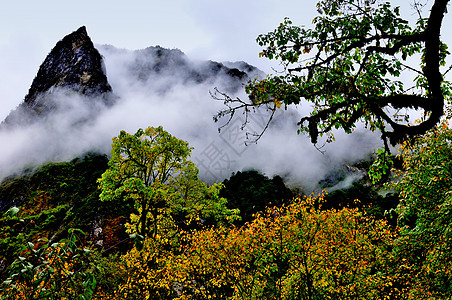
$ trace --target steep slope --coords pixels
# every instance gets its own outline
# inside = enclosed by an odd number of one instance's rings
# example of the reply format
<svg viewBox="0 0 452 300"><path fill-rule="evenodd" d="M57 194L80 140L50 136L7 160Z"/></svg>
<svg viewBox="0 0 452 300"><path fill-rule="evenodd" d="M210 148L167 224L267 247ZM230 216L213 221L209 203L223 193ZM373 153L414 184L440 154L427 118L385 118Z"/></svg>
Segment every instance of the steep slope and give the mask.
<svg viewBox="0 0 452 300"><path fill-rule="evenodd" d="M68 35L58 42L48 55L40 67L38 72L23 102L19 105L17 109L10 113L5 120L4 123L9 125L14 124L26 124L40 118L59 107L59 97L52 97L55 92L63 90L65 94L75 93L85 96L83 99L94 102L100 100L106 104L112 104L114 98L111 94L112 90L107 78L102 58L87 33L86 28L83 26L76 31Z"/></svg>

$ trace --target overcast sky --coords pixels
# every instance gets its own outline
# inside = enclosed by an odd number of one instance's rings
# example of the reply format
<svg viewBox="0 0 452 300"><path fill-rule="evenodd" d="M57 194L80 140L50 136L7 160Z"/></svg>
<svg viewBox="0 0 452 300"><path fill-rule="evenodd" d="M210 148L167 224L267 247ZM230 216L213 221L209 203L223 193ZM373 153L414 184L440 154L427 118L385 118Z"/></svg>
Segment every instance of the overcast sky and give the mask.
<svg viewBox="0 0 452 300"><path fill-rule="evenodd" d="M215 0L172 0L168 1L142 0L123 1L111 0L86 0L70 1L52 0L30 1L21 0L13 1L2 1L0 16L0 115L1 119L23 99L40 65L57 41L81 26L85 25L90 36L95 44L110 44L120 48L139 49L157 45L168 48L178 48L193 58L221 61L229 60L234 61L243 60L270 71L269 63L258 58L259 48L255 41L259 34L273 30L286 16L290 16L299 23L309 23L315 11L315 1L271 0Z"/></svg>
<svg viewBox="0 0 452 300"><path fill-rule="evenodd" d="M0 113L1 119L23 99L40 65L57 41L83 25L87 27L88 32L95 44L110 44L120 48L137 49L158 45L168 48L178 48L193 58L221 61L229 60L233 61L244 60L269 72L272 65L268 60L258 58L259 48L255 41L257 35L273 30L287 15L297 24L309 25L316 12L316 1L312 0L173 0L166 1L146 0L119 1L115 0L82 0L74 1L48 0L32 1L20 0L10 1L2 0L0 15ZM399 3L406 6L402 13L411 13L407 4L412 1L396 0L392 3Z"/></svg>
<svg viewBox="0 0 452 300"><path fill-rule="evenodd" d="M18 38L30 38L44 52L63 36L73 31L82 25L86 25L90 35L96 43L108 43L122 48L137 49L159 44L164 47L179 48L184 52L193 53L203 57L207 54L215 59L225 58L238 59L249 56L257 57L255 39L258 34L271 30L286 16L293 14L294 19L304 23L309 22L315 10L315 2L286 0L226 0L213 1L209 0L172 0L168 1L142 0L123 1L111 0L81 0L73 2L51 0L33 1L3 1L0 16L1 45L8 45L15 42Z"/></svg>

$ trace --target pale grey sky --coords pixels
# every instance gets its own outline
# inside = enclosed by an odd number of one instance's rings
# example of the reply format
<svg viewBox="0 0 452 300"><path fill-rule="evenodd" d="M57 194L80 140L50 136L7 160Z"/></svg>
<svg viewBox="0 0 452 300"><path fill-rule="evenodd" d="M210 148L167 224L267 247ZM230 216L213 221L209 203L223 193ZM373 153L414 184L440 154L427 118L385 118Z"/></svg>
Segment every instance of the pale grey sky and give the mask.
<svg viewBox="0 0 452 300"><path fill-rule="evenodd" d="M95 44L110 44L120 48L137 49L158 45L168 48L178 48L193 58L221 61L229 60L233 61L244 60L268 72L277 64L258 58L259 48L255 41L257 35L273 30L287 15L297 24L305 24L309 26L316 13L316 0L159 0L134 0L128 1L108 0L81 0L75 1L53 0L0 0L0 120L23 99L40 65L57 41L83 25L87 27L88 33ZM393 0L392 3L404 6L402 13L408 16L412 15L409 4L412 0ZM451 23L452 18L447 15L446 22Z"/></svg>
<svg viewBox="0 0 452 300"><path fill-rule="evenodd" d="M218 1L206 0L171 0L167 1L143 0L122 1L112 0L81 0L73 2L52 0L30 1L19 0L15 1L3 1L0 13L0 45L8 47L19 38L31 38L45 55L56 42L65 35L75 30L82 25L86 25L89 33L95 43L108 43L122 48L137 49L159 44L164 47L179 48L185 52L213 59L240 59L248 57L257 57L258 49L254 42L258 34L272 30L287 16L291 15L298 22L309 23L315 11L315 1L271 0L222 0Z"/></svg>
<svg viewBox="0 0 452 300"><path fill-rule="evenodd" d="M223 61L229 60L233 61L244 60L267 71L271 70L269 62L258 58L259 48L255 41L259 34L273 30L287 15L298 23L310 23L315 10L315 1L305 0L298 1L292 0L173 0L166 1L146 0L119 1L115 0L80 0L76 1L46 0L35 1L23 0L0 0L0 119L4 118L24 97L40 65L57 41L81 26L85 25L90 36L95 44L110 44L120 48L139 49L157 45L168 48L177 48L196 59Z"/></svg>

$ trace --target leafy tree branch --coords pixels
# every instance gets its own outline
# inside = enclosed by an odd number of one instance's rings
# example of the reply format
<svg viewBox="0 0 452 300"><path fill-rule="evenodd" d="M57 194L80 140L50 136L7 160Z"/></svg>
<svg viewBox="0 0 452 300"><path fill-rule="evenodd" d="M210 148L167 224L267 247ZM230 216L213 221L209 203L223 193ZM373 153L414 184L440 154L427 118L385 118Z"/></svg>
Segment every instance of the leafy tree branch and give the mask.
<svg viewBox="0 0 452 300"><path fill-rule="evenodd" d="M348 133L352 132L358 122L364 122L372 131L379 130L387 148L390 143L394 145L410 137L423 134L439 122L444 113L444 104L450 94L449 82L445 81L441 68L445 66L448 53L447 47L440 39L443 20L449 0L435 0L426 19L420 13L416 25L410 27L409 22L400 17L400 8L391 6L389 2L374 0L367 1L359 0L322 0L317 3L318 15L313 21L313 29L293 25L291 20L287 18L274 31L259 36L256 41L264 48L259 56L278 60L284 68L282 73L248 83L246 90L249 100L227 97L219 92L215 95L227 105L214 117L215 121L227 115L232 118L236 112L241 111L247 116L261 106L271 111L270 120L278 108L307 103L312 105L312 111L298 121L299 131L310 135L312 143L317 143L320 136L331 134L332 130L341 128ZM426 118L416 124L407 123L405 118L399 119L394 111L403 109L425 110ZM414 86L399 79L405 72L416 75ZM408 66L408 60L418 59L419 69Z"/></svg>

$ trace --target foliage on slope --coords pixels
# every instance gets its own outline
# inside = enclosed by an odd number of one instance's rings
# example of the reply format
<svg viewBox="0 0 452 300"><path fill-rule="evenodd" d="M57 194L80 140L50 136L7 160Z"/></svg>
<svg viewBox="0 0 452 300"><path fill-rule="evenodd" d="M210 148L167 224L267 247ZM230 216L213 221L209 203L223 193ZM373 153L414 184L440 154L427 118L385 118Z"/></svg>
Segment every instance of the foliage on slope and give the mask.
<svg viewBox="0 0 452 300"><path fill-rule="evenodd" d="M126 218L122 216L129 214L127 206L122 207L106 205L99 201L99 194L96 181L107 168L107 158L103 155L90 154L84 157L75 159L69 162L49 163L39 168L34 174L10 179L0 185L0 196L2 201L8 201L10 194L13 199L21 199L20 203L15 203L19 209L14 215L5 210L0 220L0 259L2 263L2 269L18 256L29 242L35 243L39 238L46 238L52 241L57 241L67 236L67 229L77 227L88 233L87 239L94 241L102 240L106 248L114 245L121 239L127 236L123 227ZM103 222L104 228L104 234L95 236L95 222Z"/></svg>
<svg viewBox="0 0 452 300"><path fill-rule="evenodd" d="M451 195L452 187L451 177L452 173L452 132L446 120L441 125L430 131L425 135L410 142L405 142L401 148L401 156L404 161L404 173L400 175L400 180L393 186L400 191L400 203L397 208L399 216L398 223L401 233L395 245L396 254L410 266L415 274L414 278L407 278L409 282L414 282L420 287L413 292L411 296L423 298L430 297L447 298L452 296L452 199Z"/></svg>
<svg viewBox="0 0 452 300"><path fill-rule="evenodd" d="M99 201L98 179L108 168L106 156L91 155L68 162L44 165L33 175L8 180L0 186L0 195L12 195L12 199L22 199L20 207L4 211L0 221L0 251L3 265L0 292L1 299L13 299L19 295L47 299L73 298L86 299L268 299L446 299L452 296L452 268L450 200L451 151L452 131L444 124L423 137L401 146L404 171L396 174L397 181L390 187L400 192L401 200L397 207L397 225L382 212L395 206L396 198L379 196L365 182L359 182L325 196L287 199L290 191L279 181L255 172L239 172L226 181L224 191L232 200L222 198L217 185L214 190L198 182L196 168L184 166L172 181L152 183L149 188L163 205L156 206L156 233L140 238L134 224L140 211L137 205L139 190L125 187L130 196L120 197L122 201ZM216 215L211 220L223 219L224 205L243 209L247 223L232 225L228 222L207 221L202 217L205 209ZM190 218L191 207L200 213ZM138 242L134 247L128 234Z"/></svg>

